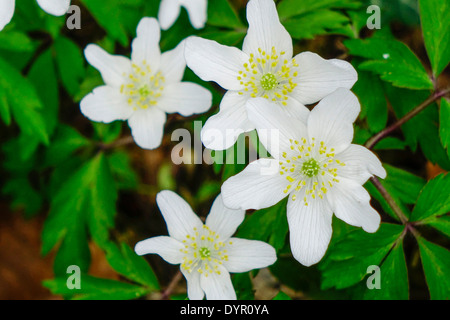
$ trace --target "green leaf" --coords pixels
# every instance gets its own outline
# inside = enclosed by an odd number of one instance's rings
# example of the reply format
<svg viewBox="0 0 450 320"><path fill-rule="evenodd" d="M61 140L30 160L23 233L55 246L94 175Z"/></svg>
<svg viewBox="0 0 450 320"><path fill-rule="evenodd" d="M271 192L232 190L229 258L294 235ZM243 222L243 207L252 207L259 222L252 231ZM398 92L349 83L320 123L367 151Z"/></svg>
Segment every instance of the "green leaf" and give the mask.
<svg viewBox="0 0 450 320"><path fill-rule="evenodd" d="M1 85L0 88L0 116L4 122L5 124L9 126L11 122L11 109L8 102L6 94L6 90Z"/></svg>
<svg viewBox="0 0 450 320"><path fill-rule="evenodd" d="M116 150L116 151L108 155L108 161L118 189L127 189L132 190L137 188L138 183L139 179L131 164L130 156L127 152L120 150Z"/></svg>
<svg viewBox="0 0 450 320"><path fill-rule="evenodd" d="M418 221L437 216L450 212L450 193L448 192L450 189L450 174L441 174L428 182L421 191L419 197L411 215L411 221Z"/></svg>
<svg viewBox="0 0 450 320"><path fill-rule="evenodd" d="M409 295L408 275L404 252L403 249L403 243L399 242L392 250L380 266L380 289L375 288L371 289L367 288L364 295L364 299L373 300L407 300Z"/></svg>
<svg viewBox="0 0 450 320"><path fill-rule="evenodd" d="M450 238L450 216L440 216L442 217L432 219L428 219L422 222L430 226L431 226Z"/></svg>
<svg viewBox="0 0 450 320"><path fill-rule="evenodd" d="M17 123L22 131L29 136L35 137L41 142L48 145L49 141L49 135L46 126L44 116L44 109L41 101L39 98L33 85L14 68L10 66L7 62L0 58L0 85L3 89L7 102ZM2 98L3 102L2 104L5 104L5 98Z"/></svg>
<svg viewBox="0 0 450 320"><path fill-rule="evenodd" d="M214 0L214 2L209 3L208 8L208 13L207 18L208 16L207 24L209 25L228 28L231 29L236 29L245 28L240 19L237 13L228 0Z"/></svg>
<svg viewBox="0 0 450 320"><path fill-rule="evenodd" d="M58 69L58 73L64 87L71 96L75 96L79 92L81 83L85 75L84 60L83 54L77 44L68 38L62 36L55 39L54 43L55 59Z"/></svg>
<svg viewBox="0 0 450 320"><path fill-rule="evenodd" d="M319 265L319 268L322 272L322 289L328 289L334 287L338 289L349 287L361 281L367 275L367 267L373 265L379 266L384 258L385 258L403 231L404 226L383 223L377 232L372 234L366 232L361 229L356 230L350 233L339 241L331 248L326 256Z"/></svg>
<svg viewBox="0 0 450 320"><path fill-rule="evenodd" d="M360 7L362 5L358 1L352 0L285 0L281 1L277 8L279 16L283 20L290 17L303 14L310 12L314 12L320 9L335 9L342 8L355 9Z"/></svg>
<svg viewBox="0 0 450 320"><path fill-rule="evenodd" d="M450 30L450 4L448 1L434 0L419 0L421 22L425 45L428 55L430 59L434 76L438 77L448 64L450 61L450 40L449 36Z"/></svg>
<svg viewBox="0 0 450 320"><path fill-rule="evenodd" d="M448 300L450 297L450 279L448 276L450 272L450 252L446 249L430 242L420 237L417 238L419 244L421 260L429 290L431 299L436 300Z"/></svg>
<svg viewBox="0 0 450 320"><path fill-rule="evenodd" d="M279 293L271 300L292 300L290 296L284 292L283 291L279 291Z"/></svg>
<svg viewBox="0 0 450 320"><path fill-rule="evenodd" d="M447 98L442 98L441 100L439 112L439 133L442 144L447 150L450 156L450 104L450 100L446 99Z"/></svg>
<svg viewBox="0 0 450 320"><path fill-rule="evenodd" d="M406 142L397 138L393 137L387 137L381 140L375 145L374 150L404 150L406 146Z"/></svg>
<svg viewBox="0 0 450 320"><path fill-rule="evenodd" d="M54 294L60 294L66 296L72 296L72 299L81 300L121 300L136 299L147 294L150 289L143 287L131 284L114 280L98 278L84 274L82 274L80 280L81 289L69 289L67 285L67 278L62 277L51 280L47 280L42 283L47 288Z"/></svg>
<svg viewBox="0 0 450 320"><path fill-rule="evenodd" d="M138 256L126 243L121 243L120 248L112 243L108 243L103 247L106 251L106 258L113 269L130 280L154 290L158 290L160 289L158 281L153 271L147 262L144 257Z"/></svg>
<svg viewBox="0 0 450 320"><path fill-rule="evenodd" d="M277 251L284 246L288 230L288 226L286 216L287 199L281 201L277 204L269 208L256 211L250 215L247 215L244 221L240 226L237 233L237 236L242 238L260 240L270 243Z"/></svg>
<svg viewBox="0 0 450 320"><path fill-rule="evenodd" d="M62 274L69 264L73 264L87 266L85 251L87 246L87 229L96 242L100 245L108 240L110 228L114 225L115 205L117 194L105 155L100 154L86 163L71 176L67 177L63 184L51 198L50 212L45 222L42 234L42 253L47 254L59 241L63 241L58 253L61 258L55 269L56 274Z"/></svg>
<svg viewBox="0 0 450 320"><path fill-rule="evenodd" d="M360 64L359 68L378 74L383 80L391 82L395 86L413 89L433 89L433 84L421 62L414 53L410 50L406 44L394 39L374 37L363 40L359 39L352 39L344 41L345 46L348 48L351 55L358 56L368 59L368 60Z"/></svg>

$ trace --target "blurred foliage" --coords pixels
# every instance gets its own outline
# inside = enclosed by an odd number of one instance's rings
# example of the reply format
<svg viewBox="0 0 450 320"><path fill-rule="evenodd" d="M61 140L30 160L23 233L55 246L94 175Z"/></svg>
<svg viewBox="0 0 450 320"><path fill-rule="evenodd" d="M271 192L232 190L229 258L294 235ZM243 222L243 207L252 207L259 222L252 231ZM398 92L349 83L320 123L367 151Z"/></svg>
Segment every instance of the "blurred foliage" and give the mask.
<svg viewBox="0 0 450 320"><path fill-rule="evenodd" d="M203 82L187 69L183 79L199 83L212 91L214 107L206 114L184 119L175 114L169 117L162 146L155 151L144 151L133 145L119 143L129 135L129 129L122 121L107 125L89 122L79 111L79 101L102 81L98 72L86 63L82 52L88 43L96 43L111 52L128 56L138 21L145 16L157 16L159 0L108 0L82 0L71 2L81 7L81 30L67 30L64 17L54 17L44 13L33 0L18 1L14 19L0 34L0 102L2 171L1 192L13 211L20 211L28 217L43 214L46 218L42 236L42 254L54 253L54 278L43 282L53 293L76 299L131 299L148 296L169 284L171 276L158 259L138 257L131 248L138 240L166 232L154 201L156 193L163 189L175 190L186 199L200 215L205 216L225 179L241 171L247 163L227 164L175 165L168 160L176 142L170 141L170 133L181 126L194 133L193 120L204 121L217 110L224 91L214 84ZM431 163L444 171L450 170L450 101L446 94L374 146L389 174L382 184L409 220L403 223L377 188L369 181L365 186L373 197L372 203L381 214L383 223L376 234L370 234L333 219L333 239L325 257L317 266L305 268L290 256L285 200L270 208L248 213L237 234L241 237L266 241L276 248L279 260L269 269L282 288L273 298L277 300L297 298L340 299L346 298L367 299L449 298L449 245L450 177L446 172L437 175L426 170ZM296 52L312 50L327 58L349 59L358 71L359 79L353 89L363 105L355 127L355 143L362 144L421 104L430 96L437 95L450 86L448 63L450 59L450 2L437 0L277 0L280 19L293 38ZM228 45L241 46L246 33L245 0L209 0L207 27L202 30L192 29L184 8L174 26L161 34L161 51L172 49L183 39L194 34ZM120 281L95 277L89 274L91 241L103 250L110 265L120 277ZM253 280L255 273L233 274L233 283L240 299L255 299ZM76 292L66 287L68 265L79 265L82 271L83 289ZM381 30L369 30L365 24L370 15L366 10L371 3L381 7ZM380 266L382 290L369 290L366 285L369 265ZM234 158L234 146L224 154ZM428 287L415 285L424 278ZM416 256L420 256L421 267L417 267ZM175 294L170 298L177 299L184 296ZM246 146L254 148L255 140Z"/></svg>

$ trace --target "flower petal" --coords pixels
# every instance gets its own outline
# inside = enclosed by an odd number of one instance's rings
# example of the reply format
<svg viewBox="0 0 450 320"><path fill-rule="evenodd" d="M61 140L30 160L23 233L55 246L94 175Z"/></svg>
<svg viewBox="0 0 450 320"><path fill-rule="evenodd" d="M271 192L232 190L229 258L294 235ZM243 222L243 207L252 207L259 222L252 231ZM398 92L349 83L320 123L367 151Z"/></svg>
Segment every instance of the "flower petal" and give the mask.
<svg viewBox="0 0 450 320"><path fill-rule="evenodd" d="M193 27L197 29L201 29L204 27L207 20L207 0L180 0L180 2L187 10L189 15L189 19Z"/></svg>
<svg viewBox="0 0 450 320"><path fill-rule="evenodd" d="M158 20L161 26L161 30L166 30L170 28L175 22L180 14L180 9L181 9L179 0L162 0L160 4L158 15Z"/></svg>
<svg viewBox="0 0 450 320"><path fill-rule="evenodd" d="M353 138L353 123L356 119L360 111L360 105L356 96L348 89L340 88L320 101L312 110L308 119L308 131L310 140L314 137L317 141L323 141L328 148L334 148L337 154L349 146Z"/></svg>
<svg viewBox="0 0 450 320"><path fill-rule="evenodd" d="M339 183L335 184L329 191L327 195L332 209L337 217L349 224L358 227L362 227L366 232L373 233L379 228L380 222L380 214L370 206L370 196L364 188L356 182L348 179L341 178Z"/></svg>
<svg viewBox="0 0 450 320"><path fill-rule="evenodd" d="M179 241L185 240L187 235L193 234L194 227L199 229L204 225L200 219L192 210L189 204L181 197L172 191L165 190L158 193L156 198L157 204L163 216L167 226L169 234L171 237Z"/></svg>
<svg viewBox="0 0 450 320"><path fill-rule="evenodd" d="M184 245L179 241L167 236L158 236L138 242L135 247L135 251L138 255L153 254L157 254L170 264L180 264L184 258L183 254L180 250L184 250Z"/></svg>
<svg viewBox="0 0 450 320"><path fill-rule="evenodd" d="M179 43L177 47L169 51L164 52L161 56L160 70L165 78L165 83L168 84L180 82L183 78L186 66L186 61L184 56L185 44L185 39Z"/></svg>
<svg viewBox="0 0 450 320"><path fill-rule="evenodd" d="M158 102L158 107L168 113L173 113L177 112L184 116L189 116L206 112L211 107L212 101L212 95L210 91L195 83L187 82L173 83L164 88L163 95Z"/></svg>
<svg viewBox="0 0 450 320"><path fill-rule="evenodd" d="M220 194L215 200L207 217L205 224L212 230L216 232L219 236L219 241L224 241L230 238L236 231L239 225L243 222L245 215L245 210L234 210L229 208L224 205L223 200Z"/></svg>
<svg viewBox="0 0 450 320"><path fill-rule="evenodd" d="M288 112L279 110L284 107L263 98L255 98L247 101L247 110L249 119L255 126L258 132L258 135L261 142L274 158L279 158L281 153L290 150L291 143L290 140L297 140L308 135L305 124L296 118L288 116Z"/></svg>
<svg viewBox="0 0 450 320"><path fill-rule="evenodd" d="M0 0L0 31L10 22L14 14L15 8L15 0Z"/></svg>
<svg viewBox="0 0 450 320"><path fill-rule="evenodd" d="M248 62L248 56L240 50L234 47L225 46L220 44L215 41L200 38L191 35L186 41L185 55L188 67L194 71L203 81L214 81L227 90L241 90L243 86L237 78L241 69L243 69L243 64Z"/></svg>
<svg viewBox="0 0 450 320"><path fill-rule="evenodd" d="M352 144L350 146L340 153L335 157L346 165L339 167L338 176L357 181L361 186L370 178L375 175L383 179L386 177L386 170L382 166L380 161L375 154L363 146Z"/></svg>
<svg viewBox="0 0 450 320"><path fill-rule="evenodd" d="M250 209L259 209L269 207L277 203L287 195L284 191L289 183L279 172L279 167L278 160L268 159L260 159L250 163L243 171L236 175L231 177L225 181L221 188L223 200L226 206L230 208L236 209L240 208L245 210Z"/></svg>
<svg viewBox="0 0 450 320"><path fill-rule="evenodd" d="M290 233L290 242L291 250L295 259L305 266L310 266L320 261L324 255L328 247L332 233L332 212L327 202L322 200L310 201L306 207L304 201L299 199L294 201L289 198L287 209L287 215Z"/></svg>
<svg viewBox="0 0 450 320"><path fill-rule="evenodd" d="M164 129L164 125L166 121L166 113L156 107L151 107L144 110L140 109L134 112L130 118L128 119L128 123L131 129L133 137L137 145L144 149L154 149L160 146L163 137Z"/></svg>
<svg viewBox="0 0 450 320"><path fill-rule="evenodd" d="M68 10L70 5L71 0L37 0L37 2L42 9L48 13L55 16L61 16L65 14Z"/></svg>
<svg viewBox="0 0 450 320"><path fill-rule="evenodd" d="M259 49L271 54L273 46L279 55L281 52L285 52L284 58L290 59L293 54L292 38L284 27L280 22L274 1L272 0L249 0L247 7L247 18L249 25L248 33L244 40L243 47L243 51L248 54L252 53L257 54Z"/></svg>
<svg viewBox="0 0 450 320"><path fill-rule="evenodd" d="M200 283L201 287L205 293L207 300L235 300L237 299L232 282L230 276L229 272L222 266L218 264L218 270L220 274L214 272L207 275L208 276L202 275L200 277Z"/></svg>
<svg viewBox="0 0 450 320"><path fill-rule="evenodd" d="M94 89L92 93L89 94L81 100L80 105L81 112L88 118L93 121L108 123L118 120L126 120L133 114L133 109L127 103L125 97L121 94L117 88L113 88L109 86L102 86Z"/></svg>
<svg viewBox="0 0 450 320"><path fill-rule="evenodd" d="M221 102L219 112L208 119L202 129L201 135L201 139L206 148L213 150L224 150L230 148L236 141L241 133L242 133L254 130L254 126L248 119L245 104L249 98L232 91L228 91L224 96Z"/></svg>
<svg viewBox="0 0 450 320"><path fill-rule="evenodd" d="M294 57L299 67L299 74L297 82L297 86L290 95L303 104L308 104L315 103L334 91L338 88L345 88L350 89L357 80L357 75L356 71L351 64L343 60L336 59L326 60L314 53L310 52L303 52Z"/></svg>
<svg viewBox="0 0 450 320"><path fill-rule="evenodd" d="M139 64L141 64L145 61L148 65L149 64L152 70L158 70L160 66L161 53L159 45L160 37L160 27L157 20L154 18L150 18L146 17L141 19L138 25L137 30L137 37L133 40L132 45L132 62Z"/></svg>
<svg viewBox="0 0 450 320"><path fill-rule="evenodd" d="M190 272L183 268L179 268L186 279L187 285L187 293L189 300L201 300L203 299L205 295L203 290L200 285L200 273L196 271Z"/></svg>
<svg viewBox="0 0 450 320"><path fill-rule="evenodd" d="M225 267L229 272L246 272L255 269L263 268L272 265L277 259L275 249L270 245L262 241L242 239L238 238L231 238L230 240L232 244L226 246L227 250L228 260L223 262Z"/></svg>
<svg viewBox="0 0 450 320"><path fill-rule="evenodd" d="M85 52L85 56L88 62L101 73L103 79L106 84L112 86L119 87L123 84L125 80L125 76L131 72L131 61L127 58L122 56L112 55L108 53L96 44L91 44L86 47Z"/></svg>

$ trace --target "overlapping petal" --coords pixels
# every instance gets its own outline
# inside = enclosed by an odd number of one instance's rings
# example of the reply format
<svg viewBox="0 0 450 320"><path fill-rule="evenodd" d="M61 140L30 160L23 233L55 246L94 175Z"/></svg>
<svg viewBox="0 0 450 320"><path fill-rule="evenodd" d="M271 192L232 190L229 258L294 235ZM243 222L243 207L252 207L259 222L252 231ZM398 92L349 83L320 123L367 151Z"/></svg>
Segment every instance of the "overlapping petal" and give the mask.
<svg viewBox="0 0 450 320"><path fill-rule="evenodd" d="M127 121L131 129L132 136L136 143L138 145L142 148L147 149L154 149L160 146L163 137L164 125L166 121L166 113L158 108L154 107L153 108L143 109L136 110Z"/></svg>
<svg viewBox="0 0 450 320"><path fill-rule="evenodd" d="M231 279L229 273L225 267L219 265L218 268L219 273L212 273L207 276L200 276L200 283L201 287L205 293L208 300L235 300L237 299Z"/></svg>

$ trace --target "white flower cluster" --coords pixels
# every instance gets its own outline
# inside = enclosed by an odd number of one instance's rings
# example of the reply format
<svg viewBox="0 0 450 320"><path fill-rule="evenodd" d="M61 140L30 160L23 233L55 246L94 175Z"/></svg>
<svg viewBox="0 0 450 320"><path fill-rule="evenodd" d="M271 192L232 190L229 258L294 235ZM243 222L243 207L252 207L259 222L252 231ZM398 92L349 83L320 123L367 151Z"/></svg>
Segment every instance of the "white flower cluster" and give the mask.
<svg viewBox="0 0 450 320"><path fill-rule="evenodd" d="M360 111L358 99L350 90L357 80L357 72L348 62L336 59L326 60L314 53L304 52L294 56L292 39L281 23L273 0L249 0L247 7L248 31L241 50L194 36L185 39L173 50L161 54L159 46L160 28L168 29L178 17L181 5L187 9L192 25L201 29L206 23L207 0L162 0L158 18L143 18L137 28L137 37L133 40L131 59L109 54L94 43L86 47L85 54L87 61L101 73L105 85L97 88L80 102L81 112L91 120L108 123L117 120L127 120L136 143L142 148L155 149L161 144L167 112L187 116L206 112L212 105L212 93L197 84L182 81L186 65L204 81L214 81L227 91L220 104L220 111L208 119L202 131L202 142L208 149L223 150L233 146L240 133L255 130L275 130L279 133L276 141L260 134L260 140L273 157L253 161L242 172L226 180L204 224L184 200L171 191L160 191L156 200L167 224L169 235L151 238L137 243L135 250L138 255L156 253L171 264L179 264L188 285L188 297L192 299L237 299L228 273L266 267L276 262L276 251L265 242L232 238L233 234L244 219L246 209L268 208L288 196L287 209L292 254L302 265L309 266L321 260L332 237L332 214L351 225L361 227L368 232L376 232L380 223L380 215L370 206L370 196L362 185L374 175L384 178L386 173L377 157L365 147L352 144L354 123ZM70 0L37 0L42 8L53 15L64 14ZM14 10L14 0L0 0L0 28L10 21ZM223 132L219 140L212 132ZM319 102L311 109L304 106ZM267 172L269 167L278 169Z"/></svg>

